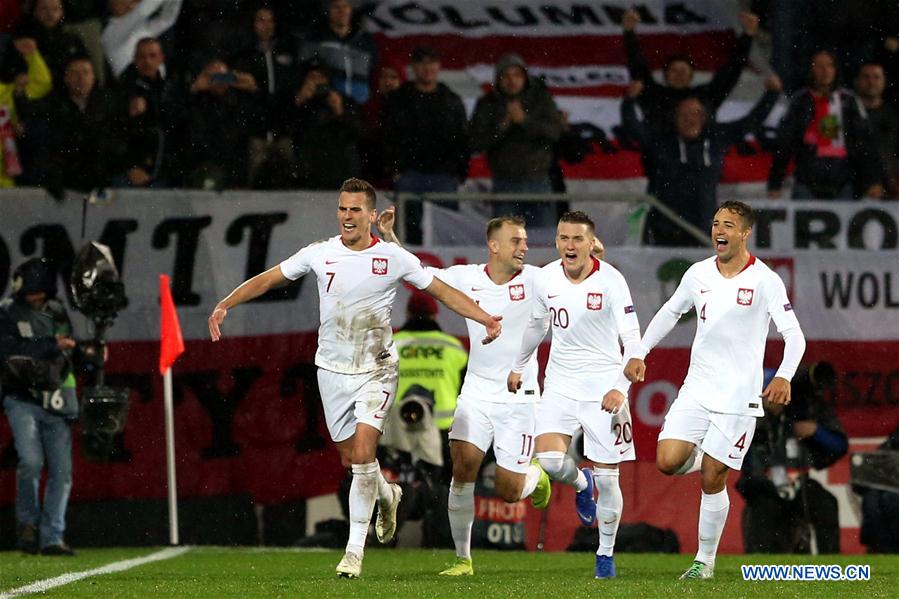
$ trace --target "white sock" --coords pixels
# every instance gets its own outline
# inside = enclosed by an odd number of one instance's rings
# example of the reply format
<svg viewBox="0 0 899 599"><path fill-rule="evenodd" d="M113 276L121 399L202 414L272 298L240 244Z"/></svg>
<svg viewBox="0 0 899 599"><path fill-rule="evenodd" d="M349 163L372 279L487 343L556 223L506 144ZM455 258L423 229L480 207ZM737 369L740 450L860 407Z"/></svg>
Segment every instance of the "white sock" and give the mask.
<svg viewBox="0 0 899 599"><path fill-rule="evenodd" d="M619 484L619 469L611 469L594 467L593 474L598 493L596 513L599 531L599 544L596 555L612 556L623 507L623 499Z"/></svg>
<svg viewBox="0 0 899 599"><path fill-rule="evenodd" d="M525 480L519 500L529 497L533 492L538 484L541 472L540 468L538 466L531 464L528 469L525 475Z"/></svg>
<svg viewBox="0 0 899 599"><path fill-rule="evenodd" d="M675 475L684 475L699 471L703 460L704 452L694 445L693 451L685 462L675 473Z"/></svg>
<svg viewBox="0 0 899 599"><path fill-rule="evenodd" d="M456 548L456 555L461 558L471 558L471 534L474 517L474 493L475 483L458 483L451 481L448 502L448 510L451 532Z"/></svg>
<svg viewBox="0 0 899 599"><path fill-rule="evenodd" d="M375 502L377 497L377 479L379 471L377 461L366 464L352 464L352 471L353 477L350 489L349 498L350 528L349 538L346 550L362 555Z"/></svg>
<svg viewBox="0 0 899 599"><path fill-rule="evenodd" d="M384 477L379 464L376 459L375 463L377 467L377 481L378 501L381 503L389 502L393 499L393 495L390 484Z"/></svg>
<svg viewBox="0 0 899 599"><path fill-rule="evenodd" d="M548 452L538 452L536 456L541 466L547 473L551 479L571 485L579 492L584 490L587 486L587 481L585 476L574 461L568 454L558 451L550 451Z"/></svg>
<svg viewBox="0 0 899 599"><path fill-rule="evenodd" d="M712 494L702 493L700 509L698 550L695 559L710 566L714 564L718 546L726 521L730 504L726 488L719 492Z"/></svg>

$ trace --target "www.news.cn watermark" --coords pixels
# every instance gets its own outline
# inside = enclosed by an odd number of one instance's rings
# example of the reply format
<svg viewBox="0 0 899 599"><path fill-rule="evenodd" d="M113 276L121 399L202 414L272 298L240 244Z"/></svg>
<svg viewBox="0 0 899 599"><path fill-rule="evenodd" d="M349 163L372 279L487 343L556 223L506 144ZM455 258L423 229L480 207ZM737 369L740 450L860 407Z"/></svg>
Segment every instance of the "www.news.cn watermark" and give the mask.
<svg viewBox="0 0 899 599"><path fill-rule="evenodd" d="M869 581L871 576L871 565L821 565L805 564L803 565L741 565L743 581Z"/></svg>

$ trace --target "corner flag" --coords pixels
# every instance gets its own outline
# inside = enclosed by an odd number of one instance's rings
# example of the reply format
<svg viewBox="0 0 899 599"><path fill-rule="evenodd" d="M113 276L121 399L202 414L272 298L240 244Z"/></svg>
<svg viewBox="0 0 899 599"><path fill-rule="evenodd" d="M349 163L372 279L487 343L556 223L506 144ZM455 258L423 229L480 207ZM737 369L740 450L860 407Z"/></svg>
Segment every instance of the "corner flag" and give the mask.
<svg viewBox="0 0 899 599"><path fill-rule="evenodd" d="M184 342L178 318L170 288L170 280L168 275L160 274L160 290L161 312L159 374L164 374L184 351Z"/></svg>

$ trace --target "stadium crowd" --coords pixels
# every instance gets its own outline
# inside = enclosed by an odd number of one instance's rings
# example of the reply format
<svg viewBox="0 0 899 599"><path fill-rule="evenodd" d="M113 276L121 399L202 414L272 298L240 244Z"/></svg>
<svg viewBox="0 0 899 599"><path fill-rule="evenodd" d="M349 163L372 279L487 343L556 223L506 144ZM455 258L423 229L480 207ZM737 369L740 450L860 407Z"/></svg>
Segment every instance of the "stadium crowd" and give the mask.
<svg viewBox="0 0 899 599"><path fill-rule="evenodd" d="M401 192L456 191L467 177L472 154L485 153L496 192L546 193L558 189L558 158L578 161L592 148L572 147L566 115L561 113L547 87L516 54L497 60L494 86L479 99L470 120L457 93L440 81L441 55L434 48L418 47L405 62L379 58L378 46L349 0L289 0L271 3L164 0L34 0L9 4L0 15L0 139L0 186L42 186L59 196L65 188L85 192L106 186L275 189L335 187L351 172ZM622 104L626 143L641 150L650 192L694 224L704 225L712 208L726 150L744 135L758 130L781 90L790 94L789 109L774 138L762 144L775 155L767 187L772 198L779 195L789 161L796 160L794 198L898 197L899 193L899 127L894 80L899 62L899 8L884 1L846 8L847 26L838 29L822 6L834 3L808 1L800 3L745 2L739 20L742 30L727 61L706 85L693 85L693 63L688 55L671 55L665 63L662 83L655 80L640 51L640 15L631 9L620 16L627 67L634 82ZM758 37L764 37L776 75L766 80L767 96L743 122L715 124L714 113L737 83ZM647 242L667 244L685 241L662 222L648 227ZM791 25L796 5L809 4L811 17L797 27ZM840 88L841 82L854 82L855 92ZM634 107L641 108L645 121L638 121Z"/></svg>

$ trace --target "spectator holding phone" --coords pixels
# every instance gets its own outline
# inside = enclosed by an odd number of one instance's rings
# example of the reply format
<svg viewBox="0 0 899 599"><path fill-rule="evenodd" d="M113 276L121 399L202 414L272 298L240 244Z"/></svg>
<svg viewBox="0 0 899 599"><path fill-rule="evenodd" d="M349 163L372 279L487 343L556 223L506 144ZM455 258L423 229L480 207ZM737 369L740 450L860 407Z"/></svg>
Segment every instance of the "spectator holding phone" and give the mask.
<svg viewBox="0 0 899 599"><path fill-rule="evenodd" d="M254 94L258 88L255 79L248 73L231 70L225 62L219 59L208 62L190 86L190 133L189 138L191 170L188 176L188 186L209 189L218 189L244 186L246 182L246 150L249 138L249 124L260 117Z"/></svg>

